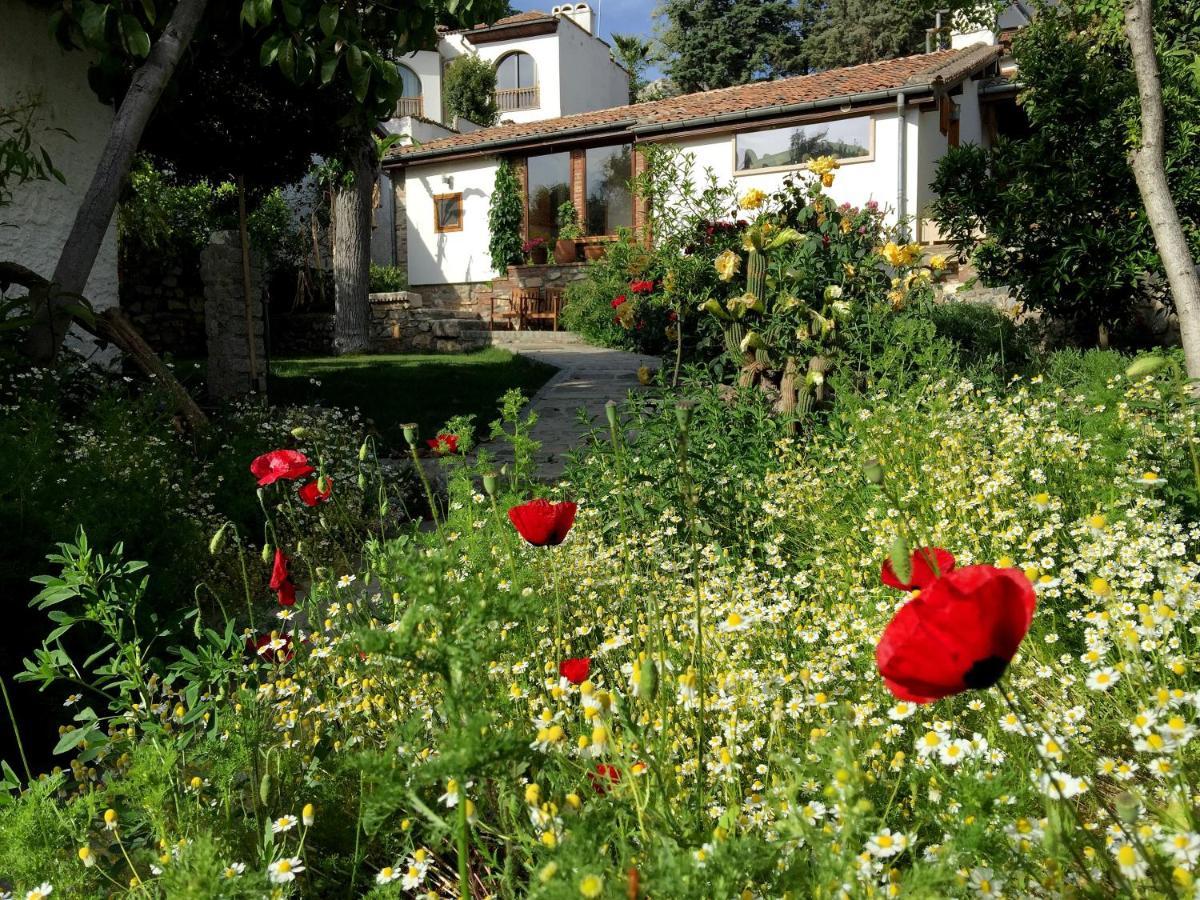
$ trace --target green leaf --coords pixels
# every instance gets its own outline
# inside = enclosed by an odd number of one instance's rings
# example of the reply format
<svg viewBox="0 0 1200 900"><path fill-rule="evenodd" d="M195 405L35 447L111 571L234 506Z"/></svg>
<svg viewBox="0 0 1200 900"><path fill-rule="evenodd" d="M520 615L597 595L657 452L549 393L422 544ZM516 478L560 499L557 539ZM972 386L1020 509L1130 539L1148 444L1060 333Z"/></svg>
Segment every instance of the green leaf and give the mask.
<svg viewBox="0 0 1200 900"><path fill-rule="evenodd" d="M89 43L97 45L104 43L109 8L107 5L95 3L86 3L80 21L80 26L85 38Z"/></svg>
<svg viewBox="0 0 1200 900"><path fill-rule="evenodd" d="M352 80L356 80L361 77L363 70L363 55L360 49L354 45L350 45L347 54L347 68Z"/></svg>
<svg viewBox="0 0 1200 900"><path fill-rule="evenodd" d="M140 23L134 16L126 14L121 16L119 24L123 44L129 53L139 59L144 58L150 53L150 39Z"/></svg>
<svg viewBox="0 0 1200 900"><path fill-rule="evenodd" d="M901 583L908 583L912 575L912 567L911 556L908 543L902 535L898 535L894 541L890 553L890 558L895 575Z"/></svg>
<svg viewBox="0 0 1200 900"><path fill-rule="evenodd" d="M295 69L295 48L290 39L284 41L278 52L277 61L281 72L290 80L294 81Z"/></svg>
<svg viewBox="0 0 1200 900"><path fill-rule="evenodd" d="M154 0L141 0L143 11L149 24L154 25L156 21L156 13L157 13Z"/></svg>
<svg viewBox="0 0 1200 900"><path fill-rule="evenodd" d="M242 7L241 16L242 22L252 28L257 27L258 22L257 15L257 7L256 0L244 0Z"/></svg>
<svg viewBox="0 0 1200 900"><path fill-rule="evenodd" d="M299 6L286 0L283 0L282 7L285 20L287 24L294 28L298 28L302 22L303 16L302 12Z"/></svg>
<svg viewBox="0 0 1200 900"><path fill-rule="evenodd" d="M266 39L263 44L260 51L260 64L263 68L268 67L274 63L279 52L284 36L282 33L276 32Z"/></svg>
<svg viewBox="0 0 1200 900"><path fill-rule="evenodd" d="M85 727L86 728L72 729L65 732L56 745L52 752L56 755L63 753L78 746L86 740L93 729Z"/></svg>
<svg viewBox="0 0 1200 900"><path fill-rule="evenodd" d="M259 23L264 25L272 19L273 13L273 0L254 0L256 16Z"/></svg>
<svg viewBox="0 0 1200 900"><path fill-rule="evenodd" d="M332 35L336 29L339 17L339 13L338 6L333 3L326 3L321 6L318 16L319 25L323 34L328 37Z"/></svg>
<svg viewBox="0 0 1200 900"><path fill-rule="evenodd" d="M328 57L321 62L320 71L320 80L322 85L328 85L334 76L341 56L335 54Z"/></svg>

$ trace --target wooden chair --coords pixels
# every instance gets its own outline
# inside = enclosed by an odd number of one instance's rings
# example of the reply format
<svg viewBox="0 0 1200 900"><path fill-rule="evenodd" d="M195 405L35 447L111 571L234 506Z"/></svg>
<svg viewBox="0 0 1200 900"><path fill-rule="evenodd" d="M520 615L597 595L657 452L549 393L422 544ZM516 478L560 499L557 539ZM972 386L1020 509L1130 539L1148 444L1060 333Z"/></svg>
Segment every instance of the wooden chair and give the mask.
<svg viewBox="0 0 1200 900"><path fill-rule="evenodd" d="M558 318L562 303L562 289L552 288L545 291L535 288L527 288L514 290L514 300L519 303L520 314L518 320L521 324L520 327L527 327L539 322L550 322L552 330L557 331Z"/></svg>

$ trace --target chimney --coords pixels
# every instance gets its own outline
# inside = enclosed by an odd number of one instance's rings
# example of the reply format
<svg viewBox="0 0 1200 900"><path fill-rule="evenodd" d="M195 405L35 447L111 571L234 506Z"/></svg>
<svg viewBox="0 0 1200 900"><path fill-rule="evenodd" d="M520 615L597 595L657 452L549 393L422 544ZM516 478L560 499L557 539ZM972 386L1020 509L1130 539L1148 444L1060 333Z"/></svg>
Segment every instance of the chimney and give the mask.
<svg viewBox="0 0 1200 900"><path fill-rule="evenodd" d="M569 18L589 34L594 35L594 26L595 22L593 10L587 3L583 2L573 3L566 3L552 8L552 15Z"/></svg>

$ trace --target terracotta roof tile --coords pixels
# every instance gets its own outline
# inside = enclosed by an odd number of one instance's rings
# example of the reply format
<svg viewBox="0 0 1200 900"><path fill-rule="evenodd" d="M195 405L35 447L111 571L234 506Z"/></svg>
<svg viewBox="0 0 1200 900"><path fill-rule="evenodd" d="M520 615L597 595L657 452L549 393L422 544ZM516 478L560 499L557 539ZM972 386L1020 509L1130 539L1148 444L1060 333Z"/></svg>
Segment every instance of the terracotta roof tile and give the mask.
<svg viewBox="0 0 1200 900"><path fill-rule="evenodd" d="M421 159L468 151L479 145L502 141L514 143L581 129L604 128L636 130L686 122L718 114L765 111L775 107L905 87L926 88L937 81L952 81L993 60L1001 52L999 47L978 45L958 50L946 50L837 69L809 75L760 82L532 122L504 124L417 145L393 149L390 158L416 156Z"/></svg>

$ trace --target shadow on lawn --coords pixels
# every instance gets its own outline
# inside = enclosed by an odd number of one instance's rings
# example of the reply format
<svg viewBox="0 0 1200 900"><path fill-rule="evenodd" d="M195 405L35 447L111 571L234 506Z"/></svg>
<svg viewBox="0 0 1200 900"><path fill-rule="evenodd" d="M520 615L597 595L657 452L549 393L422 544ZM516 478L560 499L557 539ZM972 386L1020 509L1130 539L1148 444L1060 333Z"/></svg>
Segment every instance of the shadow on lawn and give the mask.
<svg viewBox="0 0 1200 900"><path fill-rule="evenodd" d="M485 433L489 423L497 417L500 397L509 389L518 388L530 398L556 371L551 367L493 347L473 353L450 355L352 355L339 357L273 359L270 389L272 404L318 404L349 409L357 407L379 432L385 451L403 452L402 423L417 422L422 439L434 436L450 416L474 414L477 433Z"/></svg>

